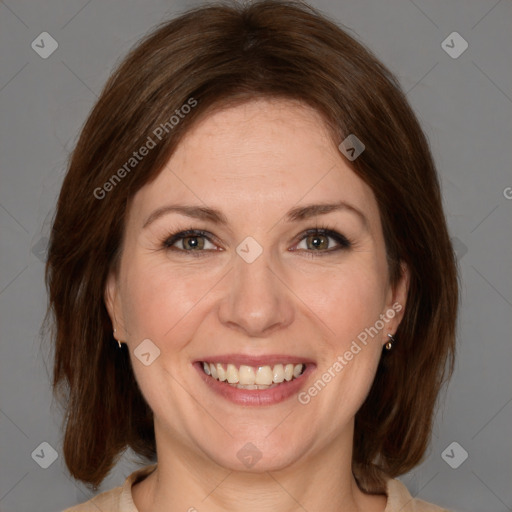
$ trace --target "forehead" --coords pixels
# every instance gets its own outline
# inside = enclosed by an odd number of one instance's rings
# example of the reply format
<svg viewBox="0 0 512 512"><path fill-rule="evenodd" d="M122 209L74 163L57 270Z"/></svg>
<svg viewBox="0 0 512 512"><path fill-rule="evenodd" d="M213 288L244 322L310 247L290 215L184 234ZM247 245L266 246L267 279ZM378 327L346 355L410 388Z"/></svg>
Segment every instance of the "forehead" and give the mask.
<svg viewBox="0 0 512 512"><path fill-rule="evenodd" d="M195 125L184 138L170 160L169 166L187 170L190 177L195 173L205 171L215 164L216 176L235 174L240 179L265 180L290 178L289 182L299 180L305 176L308 166L312 172L329 160L334 165L330 136L320 115L310 107L292 100L281 100L259 99L236 106L212 112Z"/></svg>
<svg viewBox="0 0 512 512"><path fill-rule="evenodd" d="M248 211L260 211L263 204L269 216L301 203L346 201L365 208L368 216L378 214L372 191L351 169L334 143L321 115L310 107L292 100L260 99L212 112L196 122L182 140L165 167L155 180L138 191L133 202L133 213L138 216L147 215L150 209L160 207L170 202L192 202L213 207L234 215L244 214Z"/></svg>

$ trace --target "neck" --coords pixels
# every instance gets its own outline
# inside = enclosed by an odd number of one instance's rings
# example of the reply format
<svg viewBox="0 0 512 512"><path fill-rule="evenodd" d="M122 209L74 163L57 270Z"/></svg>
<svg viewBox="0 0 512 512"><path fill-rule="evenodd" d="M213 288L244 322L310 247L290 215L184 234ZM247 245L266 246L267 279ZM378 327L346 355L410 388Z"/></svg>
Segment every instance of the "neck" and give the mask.
<svg viewBox="0 0 512 512"><path fill-rule="evenodd" d="M181 511L194 512L206 509L211 512L233 512L241 510L248 512L263 512L270 511L295 512L299 510L321 510L325 512L384 512L387 500L384 495L370 496L360 492L351 471L351 456L352 430L343 435L313 455L307 455L283 468L266 470L262 468L259 472L229 470L218 465L203 454L192 451L185 445L157 434L158 468L142 482L133 486L132 491L135 504L139 512L168 512Z"/></svg>

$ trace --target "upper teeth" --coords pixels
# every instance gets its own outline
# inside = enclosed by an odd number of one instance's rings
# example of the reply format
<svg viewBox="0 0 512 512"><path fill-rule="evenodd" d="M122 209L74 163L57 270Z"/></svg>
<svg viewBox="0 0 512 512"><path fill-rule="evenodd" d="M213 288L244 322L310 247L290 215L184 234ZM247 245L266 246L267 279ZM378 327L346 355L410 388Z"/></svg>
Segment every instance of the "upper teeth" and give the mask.
<svg viewBox="0 0 512 512"><path fill-rule="evenodd" d="M270 385L274 383L282 383L284 380L289 381L298 376L303 372L304 364L277 364L273 366L261 366L255 367L244 365L240 365L239 369L233 364L224 365L220 363L211 363L203 362L203 368L205 373L220 381L226 381L231 384L250 385Z"/></svg>

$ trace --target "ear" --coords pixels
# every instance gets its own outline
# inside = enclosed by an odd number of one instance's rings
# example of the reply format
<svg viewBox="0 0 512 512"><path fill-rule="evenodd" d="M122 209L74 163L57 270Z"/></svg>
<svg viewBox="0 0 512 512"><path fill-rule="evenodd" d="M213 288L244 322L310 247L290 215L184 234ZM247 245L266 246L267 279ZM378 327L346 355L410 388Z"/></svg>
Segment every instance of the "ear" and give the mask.
<svg viewBox="0 0 512 512"><path fill-rule="evenodd" d="M122 341L126 341L126 334L124 326L124 320L121 306L119 298L119 287L117 275L113 269L109 274L106 282L104 294L104 299L106 307L112 323L113 329L116 329L115 338Z"/></svg>
<svg viewBox="0 0 512 512"><path fill-rule="evenodd" d="M410 270L406 263L400 261L400 267L401 275L395 286L390 287L386 303L386 313L389 318L391 315L387 313L393 311L394 315L387 325L385 335L385 342L389 341L387 337L388 333L392 334L396 333L399 325L403 318L405 312L410 280Z"/></svg>

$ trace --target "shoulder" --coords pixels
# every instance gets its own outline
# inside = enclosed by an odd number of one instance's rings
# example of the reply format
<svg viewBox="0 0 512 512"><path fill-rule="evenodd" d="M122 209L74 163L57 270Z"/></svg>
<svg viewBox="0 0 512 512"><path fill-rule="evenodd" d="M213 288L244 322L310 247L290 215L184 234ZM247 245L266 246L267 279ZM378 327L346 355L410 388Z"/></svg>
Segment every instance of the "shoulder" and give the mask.
<svg viewBox="0 0 512 512"><path fill-rule="evenodd" d="M138 512L133 501L131 489L133 484L139 481L152 472L156 468L156 464L145 467L134 472L127 477L123 485L104 492L98 495L86 502L66 509L62 512L98 512L98 510L112 512Z"/></svg>
<svg viewBox="0 0 512 512"><path fill-rule="evenodd" d="M400 481L392 478L386 481L388 501L384 512L451 512L451 511L420 499L414 498L411 496L406 486Z"/></svg>
<svg viewBox="0 0 512 512"><path fill-rule="evenodd" d="M120 486L108 491L101 493L90 500L84 503L74 506L63 511L64 512L98 512L98 510L108 510L114 512L121 511L120 502L123 487Z"/></svg>

